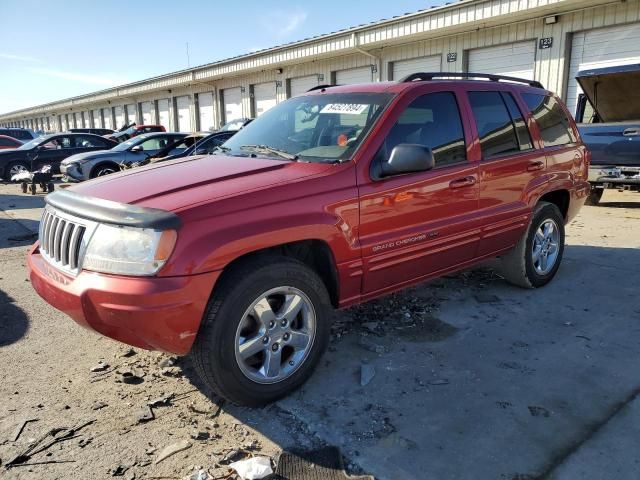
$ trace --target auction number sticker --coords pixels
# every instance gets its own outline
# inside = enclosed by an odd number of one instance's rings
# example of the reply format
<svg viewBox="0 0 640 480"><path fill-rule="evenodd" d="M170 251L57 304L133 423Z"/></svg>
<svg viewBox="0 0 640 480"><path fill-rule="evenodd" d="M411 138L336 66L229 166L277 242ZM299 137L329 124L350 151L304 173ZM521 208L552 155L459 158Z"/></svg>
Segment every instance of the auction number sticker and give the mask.
<svg viewBox="0 0 640 480"><path fill-rule="evenodd" d="M347 114L360 115L367 109L368 105L366 104L353 104L336 103L332 104L328 104L319 112L326 114Z"/></svg>

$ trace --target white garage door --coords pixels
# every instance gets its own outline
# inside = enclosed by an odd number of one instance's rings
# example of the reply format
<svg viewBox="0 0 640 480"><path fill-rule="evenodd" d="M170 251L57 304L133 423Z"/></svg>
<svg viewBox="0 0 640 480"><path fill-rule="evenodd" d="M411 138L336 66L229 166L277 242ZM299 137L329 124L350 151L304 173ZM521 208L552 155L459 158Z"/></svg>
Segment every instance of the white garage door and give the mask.
<svg viewBox="0 0 640 480"><path fill-rule="evenodd" d="M575 79L577 73L581 70L640 63L640 27L636 24L630 25L598 29L574 34L572 44L571 56L567 94L567 106L571 112L575 113L577 97L582 92Z"/></svg>
<svg viewBox="0 0 640 480"><path fill-rule="evenodd" d="M112 125L111 108L103 108L103 110L104 128L107 128L112 129Z"/></svg>
<svg viewBox="0 0 640 480"><path fill-rule="evenodd" d="M295 78L290 79L290 97L294 97L302 94L306 92L310 89L318 85L318 79L317 75L310 75L312 76L307 76Z"/></svg>
<svg viewBox="0 0 640 480"><path fill-rule="evenodd" d="M115 122L114 129L118 129L125 125L124 113L124 109L123 106L117 106L114 108L115 112Z"/></svg>
<svg viewBox="0 0 640 480"><path fill-rule="evenodd" d="M253 98L255 109L255 116L258 117L277 104L276 95L276 86L275 82L269 82L267 83L257 84L253 86L253 92L254 98Z"/></svg>
<svg viewBox="0 0 640 480"><path fill-rule="evenodd" d="M170 103L169 99L161 99L157 101L158 107L158 114L159 118L158 123L163 126L164 126L167 131L171 131L170 124L170 110L169 103Z"/></svg>
<svg viewBox="0 0 640 480"><path fill-rule="evenodd" d="M190 101L190 96L181 96L176 98L176 102L178 117L178 131L183 132L191 132L192 130L191 122Z"/></svg>
<svg viewBox="0 0 640 480"><path fill-rule="evenodd" d="M136 123L136 107L134 104L130 104L125 106L125 109L127 117L127 124Z"/></svg>
<svg viewBox="0 0 640 480"><path fill-rule="evenodd" d="M242 100L240 87L223 90L224 114L224 122L226 123L243 117L242 110Z"/></svg>
<svg viewBox="0 0 640 480"><path fill-rule="evenodd" d="M142 123L148 125L153 123L152 102L142 102L141 104L142 116Z"/></svg>
<svg viewBox="0 0 640 480"><path fill-rule="evenodd" d="M81 112L77 112L74 114L75 120L75 128L83 128L82 116Z"/></svg>
<svg viewBox="0 0 640 480"><path fill-rule="evenodd" d="M65 115L62 116L62 131L68 131L69 127L66 113ZM27 121L27 128L31 128L30 121Z"/></svg>
<svg viewBox="0 0 640 480"><path fill-rule="evenodd" d="M535 41L529 41L470 50L469 54L468 71L475 73L489 73L522 78L532 80L534 79L534 67L536 47Z"/></svg>
<svg viewBox="0 0 640 480"><path fill-rule="evenodd" d="M399 80L413 73L428 72L439 72L441 69L441 55L434 55L436 56L423 57L397 61L393 62L392 74L393 76L391 80Z"/></svg>
<svg viewBox="0 0 640 480"><path fill-rule="evenodd" d="M93 116L93 127L96 128L102 128L103 126L102 127L101 111L99 110L93 110L92 114Z"/></svg>
<svg viewBox="0 0 640 480"><path fill-rule="evenodd" d="M369 83L373 81L373 76L372 71L370 66L365 66L367 67L363 67L346 70L336 71L336 84L341 85L355 84L362 83Z"/></svg>
<svg viewBox="0 0 640 480"><path fill-rule="evenodd" d="M214 129L214 98L212 92L198 93L199 118L201 131L209 131Z"/></svg>

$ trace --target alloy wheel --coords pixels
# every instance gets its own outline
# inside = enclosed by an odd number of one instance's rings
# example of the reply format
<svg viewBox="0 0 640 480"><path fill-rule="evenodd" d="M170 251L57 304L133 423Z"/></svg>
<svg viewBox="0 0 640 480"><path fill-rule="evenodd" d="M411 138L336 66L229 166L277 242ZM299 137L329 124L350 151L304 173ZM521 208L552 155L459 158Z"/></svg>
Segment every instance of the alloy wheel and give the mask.
<svg viewBox="0 0 640 480"><path fill-rule="evenodd" d="M556 223L553 219L546 219L537 229L533 240L532 251L532 258L535 271L540 275L547 275L553 268L558 258L559 252L559 248L560 234L559 229Z"/></svg>
<svg viewBox="0 0 640 480"><path fill-rule="evenodd" d="M238 365L245 376L256 383L271 384L283 381L299 369L307 358L312 348L316 333L316 315L311 300L301 291L293 287L283 286L271 289L259 296L245 312L237 328L235 339L235 357Z"/></svg>
<svg viewBox="0 0 640 480"><path fill-rule="evenodd" d="M24 165L20 164L15 164L14 166L13 164L9 170L9 179L10 179L15 175L20 174L18 173L28 172L28 170Z"/></svg>

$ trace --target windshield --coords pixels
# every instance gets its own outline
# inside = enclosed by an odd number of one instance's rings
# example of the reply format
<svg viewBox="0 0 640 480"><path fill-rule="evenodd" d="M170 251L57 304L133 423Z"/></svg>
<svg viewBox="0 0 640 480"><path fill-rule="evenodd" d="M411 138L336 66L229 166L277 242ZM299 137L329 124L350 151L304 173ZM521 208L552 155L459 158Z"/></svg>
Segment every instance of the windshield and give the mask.
<svg viewBox="0 0 640 480"><path fill-rule="evenodd" d="M226 154L237 155L258 154L282 158L282 155L269 154L265 148L255 149L256 146L265 147L298 157L306 161L336 161L349 159L391 98L392 94L370 93L330 93L326 94L295 97L272 108L237 133L222 146Z"/></svg>
<svg viewBox="0 0 640 480"><path fill-rule="evenodd" d="M21 150L29 150L34 148L45 141L45 138L49 138L47 137L40 137L35 139L34 139L27 142L16 149Z"/></svg>
<svg viewBox="0 0 640 480"><path fill-rule="evenodd" d="M128 140L121 143L111 149L111 150L116 151L124 151L129 149L139 143L143 141L148 137L144 135L140 135Z"/></svg>

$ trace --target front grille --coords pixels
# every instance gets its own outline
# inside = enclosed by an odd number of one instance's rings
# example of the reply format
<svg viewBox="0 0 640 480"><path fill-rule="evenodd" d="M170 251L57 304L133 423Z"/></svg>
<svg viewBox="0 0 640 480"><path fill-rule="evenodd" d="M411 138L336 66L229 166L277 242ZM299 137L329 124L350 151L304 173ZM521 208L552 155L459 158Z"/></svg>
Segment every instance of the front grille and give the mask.
<svg viewBox="0 0 640 480"><path fill-rule="evenodd" d="M50 263L59 268L74 274L78 272L80 264L83 242L87 230L86 226L66 216L61 215L54 211L47 208L44 212L41 220L39 237L40 245L40 252Z"/></svg>

